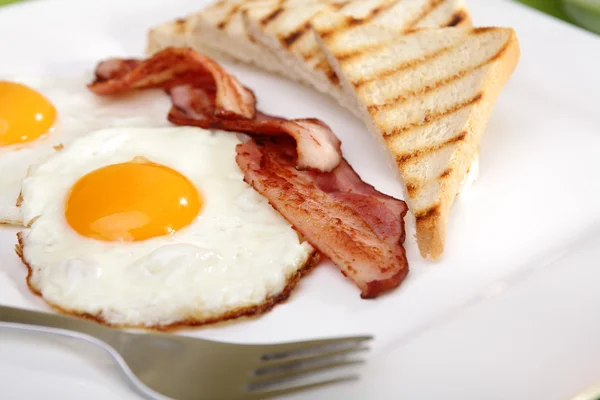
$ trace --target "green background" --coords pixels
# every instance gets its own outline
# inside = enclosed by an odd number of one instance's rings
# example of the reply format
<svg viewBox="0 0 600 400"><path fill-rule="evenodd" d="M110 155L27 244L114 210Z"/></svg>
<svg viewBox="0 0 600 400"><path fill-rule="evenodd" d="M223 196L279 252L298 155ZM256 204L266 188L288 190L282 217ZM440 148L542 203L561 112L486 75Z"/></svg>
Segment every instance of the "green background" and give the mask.
<svg viewBox="0 0 600 400"><path fill-rule="evenodd" d="M515 0L535 8L553 16L591 31L600 34L600 0Z"/></svg>
<svg viewBox="0 0 600 400"><path fill-rule="evenodd" d="M562 8L562 2L558 0L517 0L517 1L535 8L561 19L568 20L568 18L564 12Z"/></svg>
<svg viewBox="0 0 600 400"><path fill-rule="evenodd" d="M19 1L20 0L0 0L0 6L3 5L8 4Z"/></svg>

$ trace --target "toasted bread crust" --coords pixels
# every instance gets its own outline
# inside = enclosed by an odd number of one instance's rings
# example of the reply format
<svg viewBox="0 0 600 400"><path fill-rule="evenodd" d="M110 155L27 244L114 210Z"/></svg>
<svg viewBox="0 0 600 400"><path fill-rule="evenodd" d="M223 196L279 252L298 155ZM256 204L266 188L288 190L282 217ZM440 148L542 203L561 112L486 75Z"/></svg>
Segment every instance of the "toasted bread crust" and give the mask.
<svg viewBox="0 0 600 400"><path fill-rule="evenodd" d="M493 61L493 66L483 86L482 94L483 98L476 103L471 113L475 117L470 120L470 132L476 136L470 138L469 142L463 144L470 149L464 152L462 159L455 160L451 166L459 170L452 177L446 176L440 177L441 184L440 201L442 205L438 211L423 217L416 216L417 240L422 257L430 257L435 260L441 256L444 250L446 231L450 207L455 197L462 178L466 176L477 149L479 138L483 132L492 113L497 98L517 65L521 53L516 35L513 30L501 53L497 55Z"/></svg>
<svg viewBox="0 0 600 400"><path fill-rule="evenodd" d="M491 28L461 29L452 31L460 38L455 44L441 46L413 58L407 57L400 63L381 66L370 75L357 65L363 65L361 60L371 57L371 52L380 53L388 50L384 45L367 48L340 57L328 51L328 59L342 78L343 86L347 93L355 93L356 107L362 111L362 118L387 154L390 163L404 182L410 209L415 217L417 231L416 235L421 255L425 258L437 259L443 254L449 210L460 188L460 183L467 174L478 150L479 140L486 126L497 98L516 66L519 56L519 45L513 29ZM409 75L408 70L422 68L425 64L437 62L463 43L466 37L476 38L485 33L502 34L503 41L501 45L479 61L468 64L448 75L443 73L425 85L417 80L416 86L405 90L402 78ZM473 75L478 77L472 90L457 97L447 97L443 106L434 106L440 103L438 91L464 82ZM381 82L401 83L397 97L381 97L380 86L373 86ZM390 125L388 117L395 121L395 112L404 113L407 106L411 106L410 111L423 112L422 117L414 120L403 117ZM440 121L460 114L462 118L457 130L445 129ZM427 131L433 136L421 140L419 135ZM321 45L327 50L326 41L322 40ZM428 167L429 163L437 163L435 167ZM434 168L435 175L431 175L430 168ZM439 165L441 159L448 163ZM419 105L426 100L427 106ZM351 71L362 71L358 75ZM348 76L344 71L355 74ZM409 34L419 34L418 30Z"/></svg>
<svg viewBox="0 0 600 400"><path fill-rule="evenodd" d="M438 259L443 253L445 244L446 230L450 208L456 195L462 177L466 176L472 159L477 151L478 140L485 128L493 110L497 98L516 66L519 56L519 48L516 36L513 31L511 36L499 54L490 62L494 64L483 86L480 99L472 105L471 115L475 117L470 119L469 133L468 137L463 138L461 145L467 151L457 152L458 156L449 167L456 170L454 174L444 172L438 179L440 183L440 189L438 197L439 204L425 211L418 211L415 215L418 245L422 257L427 258Z"/></svg>
<svg viewBox="0 0 600 400"><path fill-rule="evenodd" d="M15 246L15 252L28 270L26 281L28 288L35 294L43 298L52 308L61 313L83 318L97 322L107 326L128 329L142 329L158 331L171 331L184 328L201 326L219 323L243 317L256 317L269 311L277 305L286 301L290 296L292 292L302 278L310 273L320 260L320 253L314 251L310 256L302 267L297 270L293 277L289 279L284 289L277 295L268 297L263 303L230 311L218 317L207 317L200 316L187 318L187 319L163 325L141 325L111 324L100 314L97 315L70 310L57 305L50 302L44 298L40 290L31 283L32 273L32 268L26 259L23 251L24 247L22 233L24 232L17 232L17 238L18 242Z"/></svg>

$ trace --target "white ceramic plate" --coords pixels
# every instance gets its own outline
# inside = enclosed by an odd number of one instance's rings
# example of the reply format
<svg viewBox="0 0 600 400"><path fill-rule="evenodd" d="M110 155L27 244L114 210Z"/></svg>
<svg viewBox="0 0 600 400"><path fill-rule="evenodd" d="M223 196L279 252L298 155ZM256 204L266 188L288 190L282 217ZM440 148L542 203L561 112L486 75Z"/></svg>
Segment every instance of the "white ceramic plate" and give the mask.
<svg viewBox="0 0 600 400"><path fill-rule="evenodd" d="M375 335L374 352L364 379L357 384L321 391L322 397L374 395L383 398L402 393L409 398L431 398L452 392L452 385L431 392L433 382L447 382L443 369L417 369L422 375L400 374L420 365L437 365L437 355L427 352L420 360L402 358L402 352L436 332L442 335L430 340L434 348L444 341L440 323L472 306L484 307L491 297L523 280L539 282L546 272L530 273L559 259L561 255L582 252L579 243L600 231L600 144L598 109L600 102L600 42L599 38L509 2L484 0L469 2L475 24L515 26L523 50L518 68L500 97L482 143L480 175L473 187L458 198L451 215L445 257L435 264L421 260L412 239L413 223L408 219L409 239L406 244L411 270L409 277L397 291L374 301L360 300L357 289L332 266L324 264L303 281L290 300L263 317L221 326L185 331L190 335L228 341L265 342L344 334L370 333ZM203 2L179 0L167 3L156 0L81 2L73 0L39 0L0 8L0 76L24 70L49 75L77 75L94 66L97 60L110 56L142 56L147 27L198 10ZM0 384L17 398L37 398L46 393L56 393L57 398L128 398L137 396L122 379L113 364L93 350L79 351L70 343L21 334L7 329L0 331ZM376 147L357 120L326 97L288 81L241 65L227 65L245 84L254 89L264 111L289 117L318 117L329 123L343 141L344 155L365 180L388 194L402 196L401 186L379 158ZM48 310L44 303L29 292L25 284L25 269L14 254L15 230L0 227L0 304ZM482 394L502 394L514 399L525 393L504 385ZM480 385L464 380L456 393L475 394ZM543 304L550 311L564 303L558 295ZM515 356L514 365L521 365L529 355ZM518 330L519 318L506 323ZM590 274L600 281L600 271L591 270ZM469 328L460 333L468 338L473 329ZM491 367L489 373L504 373ZM594 262L593 254L583 261ZM477 372L476 363L470 373Z"/></svg>

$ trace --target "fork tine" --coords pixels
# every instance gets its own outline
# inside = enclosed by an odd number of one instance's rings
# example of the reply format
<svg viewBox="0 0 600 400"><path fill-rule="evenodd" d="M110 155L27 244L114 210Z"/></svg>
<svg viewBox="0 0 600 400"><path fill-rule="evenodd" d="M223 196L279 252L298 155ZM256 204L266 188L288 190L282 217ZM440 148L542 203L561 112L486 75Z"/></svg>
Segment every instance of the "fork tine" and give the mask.
<svg viewBox="0 0 600 400"><path fill-rule="evenodd" d="M248 392L246 398L251 399L263 399L281 396L307 390L314 389L334 384L358 380L359 376L357 375L350 375L336 378L326 379L305 384L301 384L278 389L262 391L256 391Z"/></svg>
<svg viewBox="0 0 600 400"><path fill-rule="evenodd" d="M329 352L346 348L352 348L357 347L365 342L373 339L373 336L357 336L351 337L305 341L301 342L286 343L268 346L268 352L262 355L261 360L266 361L285 359L289 359L295 357L303 358L313 354L317 354Z"/></svg>
<svg viewBox="0 0 600 400"><path fill-rule="evenodd" d="M315 374L326 371L331 372L338 368L361 365L366 362L363 360L358 360L335 360L328 363L322 363L318 365L306 366L299 368L288 370L284 370L279 372L266 375L252 381L248 385L248 390L259 390L262 388L283 384L297 380L310 377Z"/></svg>
<svg viewBox="0 0 600 400"><path fill-rule="evenodd" d="M305 357L301 358L296 357L291 359L281 359L266 361L261 361L258 367L255 371L255 375L260 376L287 369L292 369L298 366L307 365L313 365L317 363L321 363L337 359L337 360L349 357L369 350L369 347L363 346L356 347L309 355Z"/></svg>

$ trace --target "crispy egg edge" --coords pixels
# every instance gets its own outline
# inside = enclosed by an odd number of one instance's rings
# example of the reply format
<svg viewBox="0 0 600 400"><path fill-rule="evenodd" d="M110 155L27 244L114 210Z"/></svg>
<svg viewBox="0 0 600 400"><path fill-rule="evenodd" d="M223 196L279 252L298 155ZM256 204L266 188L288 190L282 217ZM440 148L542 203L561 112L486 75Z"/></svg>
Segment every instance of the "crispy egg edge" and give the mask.
<svg viewBox="0 0 600 400"><path fill-rule="evenodd" d="M163 325L144 325L112 324L105 320L102 314L95 315L66 309L50 302L44 298L40 290L31 283L32 269L28 262L25 258L23 252L23 243L22 232L17 232L17 238L18 242L15 246L16 253L27 269L26 283L30 291L41 298L57 312L90 320L113 328L132 329L144 329L144 330L165 332L179 329L203 326L205 325L221 323L244 317L256 317L266 313L272 309L277 305L286 301L301 279L310 273L319 262L321 255L317 250L314 250L307 260L288 281L283 290L279 293L273 296L269 296L263 303L247 307L240 308L229 311L218 317L198 318L193 317Z"/></svg>

